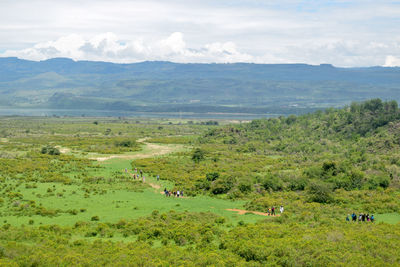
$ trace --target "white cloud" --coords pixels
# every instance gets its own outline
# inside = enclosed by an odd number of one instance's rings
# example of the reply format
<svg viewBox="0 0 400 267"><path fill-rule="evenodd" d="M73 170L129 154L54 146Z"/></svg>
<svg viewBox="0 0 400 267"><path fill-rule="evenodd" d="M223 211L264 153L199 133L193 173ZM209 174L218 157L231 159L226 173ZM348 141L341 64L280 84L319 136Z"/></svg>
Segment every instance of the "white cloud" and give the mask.
<svg viewBox="0 0 400 267"><path fill-rule="evenodd" d="M389 67L396 67L394 66L400 67L400 57L397 57L390 55L388 57L387 55L384 66Z"/></svg>
<svg viewBox="0 0 400 267"><path fill-rule="evenodd" d="M165 53L170 54L168 53L177 54L184 53L186 50L186 44L183 39L183 34L179 32L174 32L176 33L172 33L167 39L161 40L160 45L160 49L165 51Z"/></svg>
<svg viewBox="0 0 400 267"><path fill-rule="evenodd" d="M175 32L165 38L155 41L146 41L142 38L122 41L115 33L108 33L97 35L87 39L79 35L70 35L62 37L54 41L39 43L30 48L19 50L7 50L0 55L4 57L15 56L21 58L33 60L43 60L56 57L68 57L77 60L93 60L126 63L148 60L166 60L178 62L215 62L222 63L251 61L253 57L245 53L239 52L234 43L230 42L220 43L218 42L206 44L198 49L188 47L181 32Z"/></svg>

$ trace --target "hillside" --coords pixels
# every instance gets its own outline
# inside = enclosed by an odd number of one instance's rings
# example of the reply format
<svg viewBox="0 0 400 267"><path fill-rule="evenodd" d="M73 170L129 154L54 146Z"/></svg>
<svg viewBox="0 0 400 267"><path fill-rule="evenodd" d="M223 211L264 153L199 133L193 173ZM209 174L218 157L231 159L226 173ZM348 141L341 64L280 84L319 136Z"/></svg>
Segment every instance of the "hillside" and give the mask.
<svg viewBox="0 0 400 267"><path fill-rule="evenodd" d="M337 68L331 65L323 65L315 66L303 64L249 64L245 63L225 64L182 64L167 62L146 62L130 64L117 64L102 62L79 61L63 58L57 58L39 62L9 58L0 58L0 105L4 107L71 109L139 111L146 112L192 112L201 113L212 112L235 113L280 114L299 114L331 106L342 106L351 102L374 98L391 99L400 100L400 68L371 67L367 68Z"/></svg>
<svg viewBox="0 0 400 267"><path fill-rule="evenodd" d="M398 189L400 185L400 144L399 140L400 114L396 101L383 102L378 98L361 103L355 103L343 109L330 109L305 115L254 120L248 123L219 127L215 127L199 137L196 144L198 149L175 157L168 157L161 159L145 159L134 161L133 165L137 165L152 173L156 173L181 185L194 194L203 193L215 195L224 195L231 198L243 197L254 193L263 194L267 191L303 191L315 182L332 190L342 189L347 190L371 189L392 187ZM168 142L168 137L157 142ZM193 157L200 158L197 162Z"/></svg>

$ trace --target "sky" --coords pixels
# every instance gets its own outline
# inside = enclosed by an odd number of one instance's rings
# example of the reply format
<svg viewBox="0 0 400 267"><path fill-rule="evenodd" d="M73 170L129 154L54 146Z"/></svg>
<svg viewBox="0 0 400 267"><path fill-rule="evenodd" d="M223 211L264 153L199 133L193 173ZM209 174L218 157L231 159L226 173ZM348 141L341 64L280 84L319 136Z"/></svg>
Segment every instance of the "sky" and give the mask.
<svg viewBox="0 0 400 267"><path fill-rule="evenodd" d="M129 63L151 60L157 60L190 63L223 63L242 62L265 63L299 63L316 64L327 63L342 67L391 66L400 66L400 1L364 0L224 0L112 0L0 0L0 57L16 57L33 60L43 60L56 57L67 57L76 60L90 60Z"/></svg>

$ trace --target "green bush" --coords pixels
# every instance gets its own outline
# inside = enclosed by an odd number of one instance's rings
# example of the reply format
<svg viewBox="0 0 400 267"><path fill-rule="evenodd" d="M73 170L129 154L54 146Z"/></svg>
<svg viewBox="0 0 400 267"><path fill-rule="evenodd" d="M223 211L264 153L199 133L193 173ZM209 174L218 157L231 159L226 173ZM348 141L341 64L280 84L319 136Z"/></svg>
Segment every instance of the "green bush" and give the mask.
<svg viewBox="0 0 400 267"><path fill-rule="evenodd" d="M328 184L323 182L317 181L312 181L309 185L307 192L308 193L309 201L321 203L327 203L332 202L333 199L332 194L332 190L331 185Z"/></svg>
<svg viewBox="0 0 400 267"><path fill-rule="evenodd" d="M91 219L91 221L99 221L100 220L99 216L92 216Z"/></svg>

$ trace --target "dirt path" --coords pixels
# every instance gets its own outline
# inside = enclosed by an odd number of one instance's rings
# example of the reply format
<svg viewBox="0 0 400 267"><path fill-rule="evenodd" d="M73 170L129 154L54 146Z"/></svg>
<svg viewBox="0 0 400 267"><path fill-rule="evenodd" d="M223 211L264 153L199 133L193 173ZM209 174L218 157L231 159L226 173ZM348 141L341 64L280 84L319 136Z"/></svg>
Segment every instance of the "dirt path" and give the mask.
<svg viewBox="0 0 400 267"><path fill-rule="evenodd" d="M135 159L148 158L156 156L164 155L177 151L181 150L183 147L183 145L176 144L174 145L162 145L144 142L149 138L142 138L137 140L138 143L141 143L145 145L143 149L144 151L129 155L125 154L112 155L99 157L92 157L89 159L93 159L99 161L104 161L115 158L126 159Z"/></svg>
<svg viewBox="0 0 400 267"><path fill-rule="evenodd" d="M149 185L153 188L158 192L158 191L161 187L160 185L152 183L146 181L146 179L143 180L140 176L139 178L139 174L134 174L137 175L137 179L140 181L141 180L145 183ZM131 172L130 171L126 172L124 171L126 170L122 170L123 173L127 173L132 177L135 175ZM161 191L160 193L165 193Z"/></svg>
<svg viewBox="0 0 400 267"><path fill-rule="evenodd" d="M159 190L160 189L160 185L155 184L151 183L148 183L151 187L157 190ZM162 191L161 193L163 193Z"/></svg>
<svg viewBox="0 0 400 267"><path fill-rule="evenodd" d="M69 153L71 150L71 149L64 147L59 146L55 146L58 150L59 148L60 153L65 154L65 153Z"/></svg>
<svg viewBox="0 0 400 267"><path fill-rule="evenodd" d="M239 215L243 215L247 213L252 213L257 215L266 216L271 216L273 215L268 215L268 213L259 212L255 211L251 211L238 209L227 209L225 210L238 212ZM281 216L280 215L280 214L276 214L275 217Z"/></svg>

